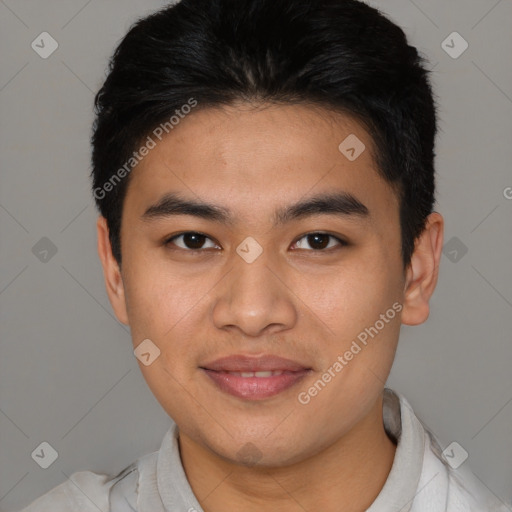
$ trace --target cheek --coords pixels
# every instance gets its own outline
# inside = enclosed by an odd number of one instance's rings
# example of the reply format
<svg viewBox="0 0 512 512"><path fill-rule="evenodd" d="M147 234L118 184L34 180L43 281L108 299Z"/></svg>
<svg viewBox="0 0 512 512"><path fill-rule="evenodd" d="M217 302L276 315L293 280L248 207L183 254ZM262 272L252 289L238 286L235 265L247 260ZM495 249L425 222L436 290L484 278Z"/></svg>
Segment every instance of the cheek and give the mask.
<svg viewBox="0 0 512 512"><path fill-rule="evenodd" d="M390 272L374 264L366 265L362 263L350 268L340 268L338 272L333 272L323 278L311 283L303 289L303 297L308 297L304 301L316 315L329 329L331 334L345 338L356 335L358 331L378 320L380 315L386 312L399 297L398 289Z"/></svg>
<svg viewBox="0 0 512 512"><path fill-rule="evenodd" d="M125 290L128 314L133 337L145 337L159 339L167 339L175 328L179 329L180 324L200 303L201 298L204 294L202 284L195 279L188 279L176 269L172 270L170 266L160 265L154 261L137 264L130 260L130 272L125 281Z"/></svg>
<svg viewBox="0 0 512 512"><path fill-rule="evenodd" d="M394 272L387 267L385 258L381 256L364 260L350 267L343 268L309 289L306 303L314 313L313 321L318 322L326 336L323 341L324 361L328 367L334 363L339 356L345 357L347 365L343 370L344 377L336 380L340 383L346 379L345 384L351 383L358 387L367 385L371 372L376 375L376 379L386 379L392 364L400 330L400 282Z"/></svg>
<svg viewBox="0 0 512 512"><path fill-rule="evenodd" d="M201 298L205 293L200 293L199 284L194 281L188 281L176 274L170 274L168 270L154 265L133 267L133 272L127 281L126 292L128 297L130 325L133 345L135 349L143 340L149 339L160 352L152 364L147 366L139 362L139 367L144 378L152 392L164 409L173 417L182 409L186 410L192 406L186 402L190 399L186 392L190 385L190 370L194 365L193 338L197 333L193 326L199 324L194 319L200 313L202 304Z"/></svg>

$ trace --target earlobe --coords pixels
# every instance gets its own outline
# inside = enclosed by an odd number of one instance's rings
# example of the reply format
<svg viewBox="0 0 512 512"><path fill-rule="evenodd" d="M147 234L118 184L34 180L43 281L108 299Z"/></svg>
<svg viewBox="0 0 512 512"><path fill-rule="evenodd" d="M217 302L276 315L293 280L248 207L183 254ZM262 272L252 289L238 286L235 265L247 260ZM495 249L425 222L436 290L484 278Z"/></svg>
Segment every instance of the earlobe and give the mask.
<svg viewBox="0 0 512 512"><path fill-rule="evenodd" d="M113 255L109 235L109 231L105 217L99 217L97 223L98 253L102 264L104 277L107 293L115 314L118 320L125 325L129 325L126 304L124 288L120 267Z"/></svg>
<svg viewBox="0 0 512 512"><path fill-rule="evenodd" d="M426 321L429 315L429 301L435 289L437 282L443 242L444 219L439 213L434 212L428 216L425 229L417 239L411 261L406 273L402 319L402 323L408 325L417 325Z"/></svg>

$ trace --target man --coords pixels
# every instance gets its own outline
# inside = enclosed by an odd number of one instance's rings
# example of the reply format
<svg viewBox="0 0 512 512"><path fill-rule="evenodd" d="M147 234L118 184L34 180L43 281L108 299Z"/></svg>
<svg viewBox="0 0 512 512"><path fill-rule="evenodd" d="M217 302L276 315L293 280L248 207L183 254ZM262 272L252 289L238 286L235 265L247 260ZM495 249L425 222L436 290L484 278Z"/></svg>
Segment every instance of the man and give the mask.
<svg viewBox="0 0 512 512"><path fill-rule="evenodd" d="M101 214L97 224L99 251L110 301L118 319L130 327L134 350L147 385L174 422L159 451L142 457L114 477L82 471L31 504L25 511L90 510L134 511L271 511L418 512L506 510L463 466L457 471L444 461L438 441L421 425L404 396L384 387L396 352L401 324L419 325L429 317L429 301L436 287L443 240L443 217L434 210L434 149L436 110L423 60L408 43L402 30L375 9L355 0L185 0L137 22L116 49L106 81L96 97L97 116L93 137L93 193Z"/></svg>

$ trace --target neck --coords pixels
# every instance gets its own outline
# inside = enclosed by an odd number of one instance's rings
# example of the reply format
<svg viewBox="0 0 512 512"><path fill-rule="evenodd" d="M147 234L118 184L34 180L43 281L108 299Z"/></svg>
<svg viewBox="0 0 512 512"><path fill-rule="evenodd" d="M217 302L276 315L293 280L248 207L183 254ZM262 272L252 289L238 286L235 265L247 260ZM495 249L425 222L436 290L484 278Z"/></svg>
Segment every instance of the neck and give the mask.
<svg viewBox="0 0 512 512"><path fill-rule="evenodd" d="M248 467L228 462L212 453L180 432L179 441L182 462L190 485L205 512L224 512L227 508L247 512L270 510L278 512L296 512L306 510L321 510L325 512L357 512L367 509L377 497L385 483L393 463L396 447L384 430L382 415L382 394L370 413L348 433L320 453L292 465L281 467Z"/></svg>

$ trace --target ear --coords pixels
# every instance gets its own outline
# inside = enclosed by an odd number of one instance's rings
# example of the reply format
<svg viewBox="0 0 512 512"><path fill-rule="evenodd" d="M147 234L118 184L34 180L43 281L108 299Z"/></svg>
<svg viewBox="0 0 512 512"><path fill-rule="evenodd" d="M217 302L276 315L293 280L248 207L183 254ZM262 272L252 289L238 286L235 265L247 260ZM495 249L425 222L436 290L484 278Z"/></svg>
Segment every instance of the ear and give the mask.
<svg viewBox="0 0 512 512"><path fill-rule="evenodd" d="M437 283L443 243L444 219L439 213L433 212L427 217L426 226L423 232L416 240L414 252L406 272L406 280L404 288L404 298L402 316L402 323L408 325L417 325L426 321L429 315L429 302Z"/></svg>
<svg viewBox="0 0 512 512"><path fill-rule="evenodd" d="M99 217L97 224L98 250L99 255L102 265L107 293L115 314L118 320L125 325L129 325L125 297L123 281L119 265L113 256L112 249L109 237L109 231L105 217Z"/></svg>

